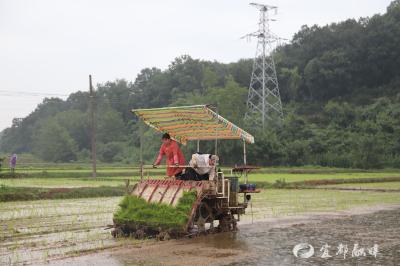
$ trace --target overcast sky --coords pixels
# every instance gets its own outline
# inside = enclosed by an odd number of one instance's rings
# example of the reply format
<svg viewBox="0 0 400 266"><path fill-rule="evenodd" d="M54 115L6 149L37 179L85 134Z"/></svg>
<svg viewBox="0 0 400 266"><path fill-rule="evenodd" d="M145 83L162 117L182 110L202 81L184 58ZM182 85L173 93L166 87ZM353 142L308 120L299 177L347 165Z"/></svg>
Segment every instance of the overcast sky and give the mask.
<svg viewBox="0 0 400 266"><path fill-rule="evenodd" d="M239 38L257 29L258 12L244 0L116 0L103 1L99 0L0 0L0 130L10 126L13 118L26 116L42 101L43 96L31 96L19 92L49 93L64 95L79 90L88 90L88 75L92 73L95 84L119 78L134 80L137 74L142 68L155 66L164 70L174 58L187 53L195 58L225 62L236 61L241 58L248 58L254 56L256 41L248 42ZM385 12L391 0L270 0L258 2L277 5L279 9L276 22L272 25L272 30L281 37L289 39L304 25L323 25L344 20L348 18L357 18Z"/></svg>

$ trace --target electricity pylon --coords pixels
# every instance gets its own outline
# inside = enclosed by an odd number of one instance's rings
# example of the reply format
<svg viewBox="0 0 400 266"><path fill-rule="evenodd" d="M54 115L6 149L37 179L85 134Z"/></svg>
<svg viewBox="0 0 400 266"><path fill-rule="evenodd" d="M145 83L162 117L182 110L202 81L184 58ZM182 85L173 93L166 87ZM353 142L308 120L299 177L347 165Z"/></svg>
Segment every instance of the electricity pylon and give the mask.
<svg viewBox="0 0 400 266"><path fill-rule="evenodd" d="M260 10L259 29L255 32L243 36L248 38L255 37L258 39L256 53L253 64L253 68L249 87L247 103L247 111L244 119L255 125L261 125L264 129L268 122L276 120L281 121L283 117L282 105L280 96L275 64L272 53L280 38L278 37L270 31L269 21L275 21L270 18L270 12L273 11L276 16L277 12L277 7L273 6L254 3L249 4Z"/></svg>

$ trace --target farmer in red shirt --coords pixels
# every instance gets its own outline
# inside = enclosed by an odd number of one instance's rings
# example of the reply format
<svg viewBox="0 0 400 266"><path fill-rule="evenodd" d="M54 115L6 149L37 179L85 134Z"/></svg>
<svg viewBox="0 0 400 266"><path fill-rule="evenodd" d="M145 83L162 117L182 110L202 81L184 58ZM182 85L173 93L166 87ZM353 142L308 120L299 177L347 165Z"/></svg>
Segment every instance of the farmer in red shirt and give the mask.
<svg viewBox="0 0 400 266"><path fill-rule="evenodd" d="M176 177L180 176L184 168L182 167L175 167L176 166L180 166L185 165L185 159L183 154L176 141L172 140L169 134L165 133L162 137L162 144L157 158L153 165L155 167L160 164L161 160L164 155L166 156L167 174L168 177ZM173 167L168 167L170 166L175 166Z"/></svg>

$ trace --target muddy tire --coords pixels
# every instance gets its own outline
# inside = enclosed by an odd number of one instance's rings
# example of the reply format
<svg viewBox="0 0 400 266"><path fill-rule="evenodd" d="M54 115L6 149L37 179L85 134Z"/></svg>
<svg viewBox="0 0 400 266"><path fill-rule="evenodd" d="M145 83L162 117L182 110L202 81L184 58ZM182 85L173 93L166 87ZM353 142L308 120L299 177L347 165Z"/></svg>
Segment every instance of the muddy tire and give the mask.
<svg viewBox="0 0 400 266"><path fill-rule="evenodd" d="M214 217L212 208L205 202L204 201L199 204L199 205L196 210L196 211L193 223L193 228L197 228L198 233L206 233L206 223L210 223L209 229L213 229L215 227L214 226L213 222L215 218Z"/></svg>
<svg viewBox="0 0 400 266"><path fill-rule="evenodd" d="M219 222L218 231L223 232L237 231L237 222L233 215L229 213L224 215L219 219Z"/></svg>

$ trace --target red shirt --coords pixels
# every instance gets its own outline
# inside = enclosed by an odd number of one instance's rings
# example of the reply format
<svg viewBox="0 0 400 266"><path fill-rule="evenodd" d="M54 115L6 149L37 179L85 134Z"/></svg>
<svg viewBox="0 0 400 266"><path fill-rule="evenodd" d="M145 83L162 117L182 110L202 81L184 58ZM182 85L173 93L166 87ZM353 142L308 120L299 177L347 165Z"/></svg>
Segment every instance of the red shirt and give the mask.
<svg viewBox="0 0 400 266"><path fill-rule="evenodd" d="M155 163L156 165L160 164L161 160L164 155L166 156L166 164L167 166L177 164L181 165L185 165L185 159L183 154L177 143L173 140L171 140L169 144L162 144L160 149L159 154ZM179 173L182 172L183 168L173 167L167 167L167 176L172 177L170 176L174 176Z"/></svg>

